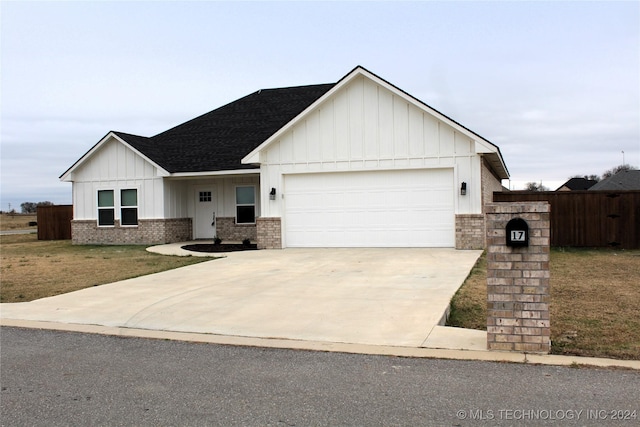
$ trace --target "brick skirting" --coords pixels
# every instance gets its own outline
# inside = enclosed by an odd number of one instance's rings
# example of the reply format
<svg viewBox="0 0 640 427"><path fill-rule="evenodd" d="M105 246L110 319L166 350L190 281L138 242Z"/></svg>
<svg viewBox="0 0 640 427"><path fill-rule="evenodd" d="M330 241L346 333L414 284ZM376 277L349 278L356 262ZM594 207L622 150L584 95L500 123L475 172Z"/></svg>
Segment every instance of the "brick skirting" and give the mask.
<svg viewBox="0 0 640 427"><path fill-rule="evenodd" d="M256 224L235 224L235 217L218 217L216 220L216 234L223 242L230 241L240 242L248 238L252 242L256 242L257 236Z"/></svg>
<svg viewBox="0 0 640 427"><path fill-rule="evenodd" d="M145 245L170 243L187 241L192 239L192 218L178 218L176 219L140 219L137 226L121 226L117 219L113 227L97 227L97 220L71 220L71 226L72 244L110 244L114 245L125 244L138 244Z"/></svg>
<svg viewBox="0 0 640 427"><path fill-rule="evenodd" d="M276 217L257 218L257 239L258 249L282 249L281 228L281 218Z"/></svg>
<svg viewBox="0 0 640 427"><path fill-rule="evenodd" d="M468 250L483 249L485 248L485 216L482 214L460 214L455 216L455 245L456 249Z"/></svg>

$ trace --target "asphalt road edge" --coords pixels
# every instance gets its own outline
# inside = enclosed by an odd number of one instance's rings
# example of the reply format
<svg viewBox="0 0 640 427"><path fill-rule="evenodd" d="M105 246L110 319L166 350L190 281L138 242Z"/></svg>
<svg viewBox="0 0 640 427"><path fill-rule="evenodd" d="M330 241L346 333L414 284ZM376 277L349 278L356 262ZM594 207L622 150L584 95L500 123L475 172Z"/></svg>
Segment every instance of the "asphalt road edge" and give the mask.
<svg viewBox="0 0 640 427"><path fill-rule="evenodd" d="M587 366L605 368L622 368L640 370L640 360L623 360L602 358L493 351L466 350L388 346L279 339L275 338L262 338L151 330L95 325L73 324L38 321L9 319L0 319L0 326L97 334L124 337L141 338L227 345L332 352L402 357L484 361L580 367Z"/></svg>

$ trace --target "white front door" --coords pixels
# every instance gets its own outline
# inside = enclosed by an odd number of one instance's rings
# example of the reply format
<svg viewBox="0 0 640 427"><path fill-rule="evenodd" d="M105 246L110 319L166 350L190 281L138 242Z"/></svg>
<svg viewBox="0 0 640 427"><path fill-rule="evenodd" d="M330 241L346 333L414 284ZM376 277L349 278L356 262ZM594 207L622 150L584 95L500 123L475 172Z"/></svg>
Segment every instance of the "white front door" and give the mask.
<svg viewBox="0 0 640 427"><path fill-rule="evenodd" d="M214 186L195 187L195 204L194 233L194 239L213 239L216 235L216 194Z"/></svg>

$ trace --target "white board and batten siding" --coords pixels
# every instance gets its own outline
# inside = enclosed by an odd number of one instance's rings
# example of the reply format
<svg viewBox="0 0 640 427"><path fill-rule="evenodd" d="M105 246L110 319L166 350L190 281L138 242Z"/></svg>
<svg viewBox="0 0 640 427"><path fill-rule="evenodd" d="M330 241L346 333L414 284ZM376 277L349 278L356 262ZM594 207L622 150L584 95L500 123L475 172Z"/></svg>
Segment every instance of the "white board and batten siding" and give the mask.
<svg viewBox="0 0 640 427"><path fill-rule="evenodd" d="M262 216L282 217L284 246L290 246L372 246L453 246L455 213L481 213L481 158L475 151L475 142L469 135L455 129L404 95L360 74L354 78L306 114L269 144L259 154L262 188L276 188L279 195L275 201L269 201L267 192L262 191ZM458 195L461 182L467 182L467 196ZM340 218L355 223L333 228ZM366 211L371 222L356 224ZM329 236L342 233L343 239L331 243ZM375 231L385 215L388 226L386 233L381 226ZM337 222L321 220L330 216ZM344 212L338 213L339 206L344 206ZM343 187L341 194L336 187Z"/></svg>
<svg viewBox="0 0 640 427"><path fill-rule="evenodd" d="M141 157L132 150L113 138L104 143L97 151L73 172L73 190L74 220L97 219L97 190L111 190L118 192L123 189L138 189L139 218L163 218L164 209L162 177L157 174L156 167Z"/></svg>

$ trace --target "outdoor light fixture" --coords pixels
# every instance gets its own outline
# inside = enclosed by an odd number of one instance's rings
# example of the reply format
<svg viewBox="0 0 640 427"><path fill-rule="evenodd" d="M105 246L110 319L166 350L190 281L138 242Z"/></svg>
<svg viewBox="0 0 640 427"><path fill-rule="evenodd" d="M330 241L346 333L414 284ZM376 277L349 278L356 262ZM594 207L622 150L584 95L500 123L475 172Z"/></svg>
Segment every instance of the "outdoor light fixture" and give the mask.
<svg viewBox="0 0 640 427"><path fill-rule="evenodd" d="M275 200L276 193L276 189L275 188L271 188L271 190L269 194L270 200Z"/></svg>
<svg viewBox="0 0 640 427"><path fill-rule="evenodd" d="M462 181L460 191L460 195L464 196L465 194L466 196L467 184L467 183Z"/></svg>

